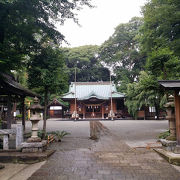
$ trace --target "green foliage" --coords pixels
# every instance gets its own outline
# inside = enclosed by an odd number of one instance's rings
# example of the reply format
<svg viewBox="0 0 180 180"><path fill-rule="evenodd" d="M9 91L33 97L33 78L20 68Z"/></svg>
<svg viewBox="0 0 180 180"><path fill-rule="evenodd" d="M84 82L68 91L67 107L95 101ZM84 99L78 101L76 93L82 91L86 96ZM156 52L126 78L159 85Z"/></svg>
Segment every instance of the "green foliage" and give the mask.
<svg viewBox="0 0 180 180"><path fill-rule="evenodd" d="M22 114L18 114L17 116L16 114L16 118L22 119L20 118L22 118Z"/></svg>
<svg viewBox="0 0 180 180"><path fill-rule="evenodd" d="M96 81L108 81L109 79L109 70L101 64L101 63L98 59L98 52L99 48L98 46L88 45L90 46L84 46L68 49L70 48L64 48L63 50L65 54L66 61L65 61L67 66L69 70L69 82L70 82L74 81L75 73L75 66L76 68L76 73L77 81L81 82Z"/></svg>
<svg viewBox="0 0 180 180"><path fill-rule="evenodd" d="M139 107L137 99L135 98L137 95L138 94L137 89L137 83L131 83L127 85L126 95L126 99L125 104L128 108L128 112L133 116L136 117L136 114Z"/></svg>
<svg viewBox="0 0 180 180"><path fill-rule="evenodd" d="M100 49L100 58L106 65L112 67L115 74L115 81L117 84L121 84L120 89L120 90L125 92L127 87L125 86L129 83L131 83L137 80L140 71L143 70L144 64L145 64L145 60L144 55L140 53L139 48L139 43L138 39L139 35L139 30L141 26L143 23L142 19L137 17L133 17L128 23L122 24L116 27L114 34L106 41L103 44Z"/></svg>
<svg viewBox="0 0 180 180"><path fill-rule="evenodd" d="M160 79L180 79L180 72L179 74L180 67L180 6L178 0L151 0L143 7L142 11L144 15L144 23L141 30L141 38L142 50L147 56L147 69L150 71Z"/></svg>
<svg viewBox="0 0 180 180"><path fill-rule="evenodd" d="M77 22L78 20L73 10L80 10L83 5L93 7L89 4L90 0L82 0L70 1L54 0L53 2L48 0L40 0L36 1L28 0L1 0L0 3L0 66L0 70L4 72L7 71L18 69L27 64L30 59L27 58L27 54L29 58L30 57L35 54L41 49L44 42L59 45L61 44L62 40L64 40L64 36L57 30L55 25L58 23L63 24L65 20L70 18Z"/></svg>
<svg viewBox="0 0 180 180"><path fill-rule="evenodd" d="M28 87L27 80L28 79L27 68L25 67L22 68L16 71L17 72L16 77L17 75L17 80L22 86L27 87Z"/></svg>
<svg viewBox="0 0 180 180"><path fill-rule="evenodd" d="M125 104L128 108L129 113L136 117L137 110L141 109L143 105L148 106L154 106L156 109L156 114L158 119L159 115L160 102L163 96L163 93L159 86L157 80L156 82L156 77L143 71L141 72L140 73L139 82L130 84L128 84L127 88L127 92L126 96L127 96Z"/></svg>
<svg viewBox="0 0 180 180"><path fill-rule="evenodd" d="M144 17L143 19L144 23L140 26L137 40L139 41L140 49L142 54L146 55L146 64L145 68L146 72L141 72L138 81L132 84L128 84L127 89L126 99L126 103L128 110L132 115L136 116L136 112L144 106L154 106L156 109L156 115L158 119L159 114L159 110L167 100L167 96L163 90L159 88L158 80L167 79L180 79L180 55L179 51L180 45L180 6L178 0L150 0L145 5L142 10Z"/></svg>
<svg viewBox="0 0 180 180"><path fill-rule="evenodd" d="M45 137L46 127L47 111L47 107L49 99L50 94L55 94L59 95L66 90L68 81L67 78L66 68L64 63L64 59L61 51L58 49L48 46L44 48L43 48L39 54L37 54L29 64L28 73L28 79L29 87L36 91L43 96L44 106L44 114L43 119L44 117L43 129L44 135L43 139Z"/></svg>
<svg viewBox="0 0 180 180"><path fill-rule="evenodd" d="M38 137L40 137L42 139L46 139L47 141L48 135L46 132L44 136L44 131L43 130L39 130L38 133Z"/></svg>
<svg viewBox="0 0 180 180"><path fill-rule="evenodd" d="M52 49L51 47L47 47L47 48L42 49L41 53L35 56L34 55L33 61L29 64L28 75L28 83L30 88L36 88L35 91L37 91L42 94L46 91L48 92L46 93L51 93L59 94L66 90L67 86L67 75L65 71L66 69L64 62L64 59L61 51L57 49Z"/></svg>
<svg viewBox="0 0 180 180"><path fill-rule="evenodd" d="M53 131L48 133L48 134L52 134L55 135L58 141L61 141L64 136L69 135L71 134L67 132L63 130L64 131Z"/></svg>
<svg viewBox="0 0 180 180"><path fill-rule="evenodd" d="M166 139L169 135L170 137L170 131L169 130L161 133L160 134L158 137L160 139Z"/></svg>
<svg viewBox="0 0 180 180"><path fill-rule="evenodd" d="M149 52L153 50L151 49L162 47L170 47L171 50L175 52L175 55L180 55L179 51L180 45L179 47L180 37L179 35L180 31L180 8L179 1L177 0L151 0L143 7L142 11L144 15L144 25L142 29L143 33L143 46L147 52Z"/></svg>
<svg viewBox="0 0 180 180"><path fill-rule="evenodd" d="M48 139L48 135L54 135L56 140L59 141L61 141L64 136L69 135L70 135L70 133L63 130L64 131L53 131L45 133L45 139L47 140ZM44 134L44 131L43 130L39 130L38 133L38 137L43 138Z"/></svg>
<svg viewBox="0 0 180 180"><path fill-rule="evenodd" d="M160 48L156 50L151 52L148 57L147 59L147 63L146 65L148 70L152 72L154 75L160 79L167 79L165 80L172 79L179 79L180 77L180 72L179 74L180 68L180 57L179 59L176 55L175 57L174 54L169 48Z"/></svg>

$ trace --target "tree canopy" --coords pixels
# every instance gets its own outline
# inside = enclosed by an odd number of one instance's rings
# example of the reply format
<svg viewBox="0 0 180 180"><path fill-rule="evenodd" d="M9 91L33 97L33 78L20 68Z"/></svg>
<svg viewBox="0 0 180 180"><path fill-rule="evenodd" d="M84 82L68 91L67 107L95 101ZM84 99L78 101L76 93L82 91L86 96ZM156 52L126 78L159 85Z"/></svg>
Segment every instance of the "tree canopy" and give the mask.
<svg viewBox="0 0 180 180"><path fill-rule="evenodd" d="M68 18L72 18L76 23L77 21L75 10L79 10L84 4L91 7L90 0L78 0L74 1L66 0L55 0L51 1L47 0L38 0L40 1L32 0L1 0L0 3L0 66L1 71L18 69L19 67L24 65L28 59L27 60L27 55L31 55L37 52L41 49L41 45L45 42L50 42L59 45L64 38L64 37L56 28L55 24L58 22L62 23Z"/></svg>
<svg viewBox="0 0 180 180"><path fill-rule="evenodd" d="M126 94L126 100L125 104L128 108L129 113L136 117L137 113L137 110L140 110L144 105L147 106L151 106L155 107L156 111L156 115L159 120L159 112L161 101L163 97L163 93L159 86L155 76L151 75L144 71L141 71L140 74L139 81L137 82L132 83L128 84Z"/></svg>
<svg viewBox="0 0 180 180"><path fill-rule="evenodd" d="M180 4L178 0L151 0L144 6L142 10L144 17L144 23L141 30L141 35L142 51L146 53L147 57L147 69L150 71L160 79L176 79L180 78L180 74L178 73L180 69Z"/></svg>
<svg viewBox="0 0 180 180"><path fill-rule="evenodd" d="M158 80L165 79L163 80L174 79L180 79L180 43L180 5L178 0L150 0L145 5L142 10L143 16L144 14L143 21L144 21L140 29L139 37L140 49L143 54L145 54L146 60L146 64L145 68L146 72L141 72L138 82L132 84L128 84L126 105L128 106L128 109L131 114L136 115L137 110L144 105L153 106L156 108L156 114L158 118L160 105L165 102L166 96L163 91L159 87Z"/></svg>
<svg viewBox="0 0 180 180"><path fill-rule="evenodd" d="M140 71L142 70L145 63L145 59L143 55L140 53L139 49L140 45L138 39L139 34L139 30L141 26L143 23L142 19L137 17L133 17L128 23L125 23L121 24L115 28L115 32L114 33L108 40L103 43L100 49L100 59L112 69L115 75L115 80L117 84L121 84L121 90L125 90L127 88L125 87L128 82L131 83L137 80Z"/></svg>
<svg viewBox="0 0 180 180"><path fill-rule="evenodd" d="M75 66L77 70L77 81L83 82L98 81L108 81L110 72L109 72L108 68L107 68L103 66L98 58L98 53L99 47L97 46L89 45L85 45L87 46L83 46L74 48L63 48L66 60L66 64L69 70L69 80L70 82L74 81L75 74Z"/></svg>
<svg viewBox="0 0 180 180"><path fill-rule="evenodd" d="M43 95L44 99L44 107L45 105L44 112L44 119L43 130L46 131L46 124L47 106L50 94L54 94L59 95L64 92L67 88L68 84L67 75L65 72L65 65L63 56L59 49L53 49L53 48L49 46L43 49L42 49L41 53L35 56L34 56L33 60L29 63L28 74L28 83L30 88L33 89Z"/></svg>

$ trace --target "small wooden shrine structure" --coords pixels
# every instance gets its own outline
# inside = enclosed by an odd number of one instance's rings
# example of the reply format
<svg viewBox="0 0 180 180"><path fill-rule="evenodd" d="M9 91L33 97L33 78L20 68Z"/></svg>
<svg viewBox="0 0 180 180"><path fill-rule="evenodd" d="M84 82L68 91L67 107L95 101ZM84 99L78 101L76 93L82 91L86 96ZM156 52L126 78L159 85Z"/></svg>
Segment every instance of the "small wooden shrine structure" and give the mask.
<svg viewBox="0 0 180 180"><path fill-rule="evenodd" d="M175 106L175 110L176 126L176 131L177 145L180 145L180 80L165 80L163 81L159 81L160 85L167 90L173 90L174 92Z"/></svg>
<svg viewBox="0 0 180 180"><path fill-rule="evenodd" d="M113 112L114 116L118 116L120 117L124 115L125 111L124 100L125 96L123 93L117 92L117 90L115 84L110 82L72 82L69 88L69 92L65 94L62 96L62 100L69 102L70 106L70 112L72 115L74 111L76 111L80 119L98 118L102 118L100 119L108 118L110 112Z"/></svg>
<svg viewBox="0 0 180 180"><path fill-rule="evenodd" d="M12 117L12 103L17 102L21 102L22 104L22 123L25 130L25 120L26 116L25 112L25 98L26 96L33 97L40 97L40 96L29 90L23 87L17 82L15 80L13 76L2 73L0 73L0 99L1 111L5 110L4 109L5 106L6 108L6 112L5 119L7 122L7 129L11 129Z"/></svg>
<svg viewBox="0 0 180 180"><path fill-rule="evenodd" d="M53 100L53 101L48 104L48 114L49 118L63 118L64 116L64 111L67 109L66 106L61 103L61 102L56 99Z"/></svg>

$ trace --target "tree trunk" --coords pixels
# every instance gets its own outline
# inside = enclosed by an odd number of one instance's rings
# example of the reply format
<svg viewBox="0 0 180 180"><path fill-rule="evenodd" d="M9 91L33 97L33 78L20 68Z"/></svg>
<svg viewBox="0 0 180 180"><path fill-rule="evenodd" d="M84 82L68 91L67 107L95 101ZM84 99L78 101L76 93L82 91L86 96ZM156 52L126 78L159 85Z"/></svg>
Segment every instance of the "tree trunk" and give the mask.
<svg viewBox="0 0 180 180"><path fill-rule="evenodd" d="M3 44L4 40L4 29L3 28L1 29L0 27L0 43Z"/></svg>
<svg viewBox="0 0 180 180"><path fill-rule="evenodd" d="M25 131L25 122L26 116L25 103L25 97L22 97L22 123L24 131Z"/></svg>
<svg viewBox="0 0 180 180"><path fill-rule="evenodd" d="M0 43L3 44L4 43L5 35L5 30L7 19L9 14L9 10L4 8L6 7L4 6L2 6L3 11L1 12L2 14L1 13L0 23L1 21L0 30Z"/></svg>
<svg viewBox="0 0 180 180"><path fill-rule="evenodd" d="M44 108L44 112L43 121L44 119L43 124L43 140L45 138L46 130L46 125L47 115L47 111L48 97L48 88L45 88L44 103L45 101Z"/></svg>
<svg viewBox="0 0 180 180"><path fill-rule="evenodd" d="M7 109L8 107L7 114L7 129L11 129L11 125L12 121L11 123L12 118L11 109L12 111L11 97L11 95L8 95L7 102Z"/></svg>

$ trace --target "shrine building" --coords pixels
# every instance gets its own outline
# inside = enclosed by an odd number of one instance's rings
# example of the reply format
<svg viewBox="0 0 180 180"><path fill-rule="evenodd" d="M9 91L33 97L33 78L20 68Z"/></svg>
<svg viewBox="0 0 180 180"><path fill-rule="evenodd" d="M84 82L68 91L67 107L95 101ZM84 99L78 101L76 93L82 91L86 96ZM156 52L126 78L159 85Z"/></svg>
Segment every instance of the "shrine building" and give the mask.
<svg viewBox="0 0 180 180"><path fill-rule="evenodd" d="M79 118L83 119L92 118L100 118L104 119L109 117L111 112L113 112L113 116L123 116L124 110L125 109L124 102L125 95L122 93L118 92L114 83L106 82L72 82L69 88L69 92L63 95L62 98L63 101L69 102L70 106L70 114L77 113Z"/></svg>

